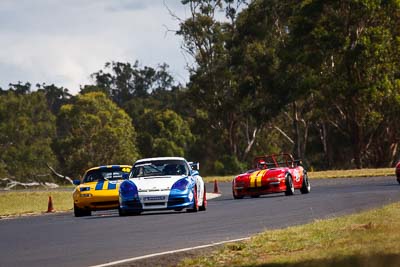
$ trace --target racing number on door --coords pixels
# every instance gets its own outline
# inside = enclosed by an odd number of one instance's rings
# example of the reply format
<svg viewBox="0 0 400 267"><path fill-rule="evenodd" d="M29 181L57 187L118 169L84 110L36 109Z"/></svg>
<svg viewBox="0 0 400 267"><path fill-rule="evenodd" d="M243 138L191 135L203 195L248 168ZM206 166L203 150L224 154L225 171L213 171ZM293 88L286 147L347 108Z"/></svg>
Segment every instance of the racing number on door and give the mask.
<svg viewBox="0 0 400 267"><path fill-rule="evenodd" d="M295 181L298 182L300 181L300 174L298 170L296 168L293 173L295 177Z"/></svg>

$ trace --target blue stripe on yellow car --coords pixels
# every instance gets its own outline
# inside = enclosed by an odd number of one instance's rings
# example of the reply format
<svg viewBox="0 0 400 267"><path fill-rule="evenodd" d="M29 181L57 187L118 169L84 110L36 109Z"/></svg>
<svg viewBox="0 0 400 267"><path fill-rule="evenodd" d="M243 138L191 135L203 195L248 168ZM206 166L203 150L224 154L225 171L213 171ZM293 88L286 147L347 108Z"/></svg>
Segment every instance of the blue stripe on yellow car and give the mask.
<svg viewBox="0 0 400 267"><path fill-rule="evenodd" d="M109 182L108 183L108 188L109 190L114 189L116 189L116 182L111 182L113 183Z"/></svg>
<svg viewBox="0 0 400 267"><path fill-rule="evenodd" d="M104 171L108 171L106 170L110 169L106 166L100 166L99 169Z"/></svg>
<svg viewBox="0 0 400 267"><path fill-rule="evenodd" d="M111 190L116 189L117 185L117 183L115 182L111 182L103 180L99 181L98 181L96 185L95 190Z"/></svg>
<svg viewBox="0 0 400 267"><path fill-rule="evenodd" d="M105 181L104 180L100 180L96 185L95 190L103 190L103 185Z"/></svg>

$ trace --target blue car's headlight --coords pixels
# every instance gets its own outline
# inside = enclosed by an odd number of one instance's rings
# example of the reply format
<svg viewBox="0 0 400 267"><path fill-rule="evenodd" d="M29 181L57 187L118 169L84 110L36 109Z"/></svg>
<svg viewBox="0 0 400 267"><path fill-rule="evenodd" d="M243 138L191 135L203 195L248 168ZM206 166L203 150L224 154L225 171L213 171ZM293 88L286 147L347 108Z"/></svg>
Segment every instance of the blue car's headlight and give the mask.
<svg viewBox="0 0 400 267"><path fill-rule="evenodd" d="M137 189L136 185L132 182L128 180L122 182L119 189L121 195L127 196L128 195L133 195L137 194Z"/></svg>
<svg viewBox="0 0 400 267"><path fill-rule="evenodd" d="M183 191L187 189L189 182L186 178L182 178L184 179L181 179L174 183L171 189L172 190L178 190Z"/></svg>

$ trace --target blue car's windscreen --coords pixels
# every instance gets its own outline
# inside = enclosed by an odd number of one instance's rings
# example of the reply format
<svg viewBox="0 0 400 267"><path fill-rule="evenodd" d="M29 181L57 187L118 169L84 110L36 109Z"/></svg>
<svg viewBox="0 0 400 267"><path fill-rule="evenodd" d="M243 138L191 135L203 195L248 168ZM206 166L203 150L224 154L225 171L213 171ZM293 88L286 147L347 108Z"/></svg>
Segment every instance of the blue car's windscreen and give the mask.
<svg viewBox="0 0 400 267"><path fill-rule="evenodd" d="M179 160L156 160L154 161L142 162L135 164L130 174L130 178L148 177L155 176L163 176L168 177L174 175L188 175L189 169L185 161Z"/></svg>

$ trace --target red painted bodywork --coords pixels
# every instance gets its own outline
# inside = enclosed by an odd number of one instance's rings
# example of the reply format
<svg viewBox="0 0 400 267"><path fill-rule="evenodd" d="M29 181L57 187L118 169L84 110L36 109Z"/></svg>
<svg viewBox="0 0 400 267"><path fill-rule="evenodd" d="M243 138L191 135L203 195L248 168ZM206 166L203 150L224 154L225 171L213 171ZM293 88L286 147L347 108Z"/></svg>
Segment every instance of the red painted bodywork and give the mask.
<svg viewBox="0 0 400 267"><path fill-rule="evenodd" d="M397 180L400 184L400 161L399 161L396 166L395 172L396 174Z"/></svg>
<svg viewBox="0 0 400 267"><path fill-rule="evenodd" d="M279 193L287 191L285 179L286 174L290 174L292 178L293 184L295 189L300 189L302 186L304 174L306 173L299 160L294 160L291 154L280 154L276 155L269 155L256 157L254 161L255 169L247 171L248 172L239 175L234 178L232 184L233 195L239 198L246 196L256 196L273 193ZM257 164L261 161L265 161L263 165Z"/></svg>

